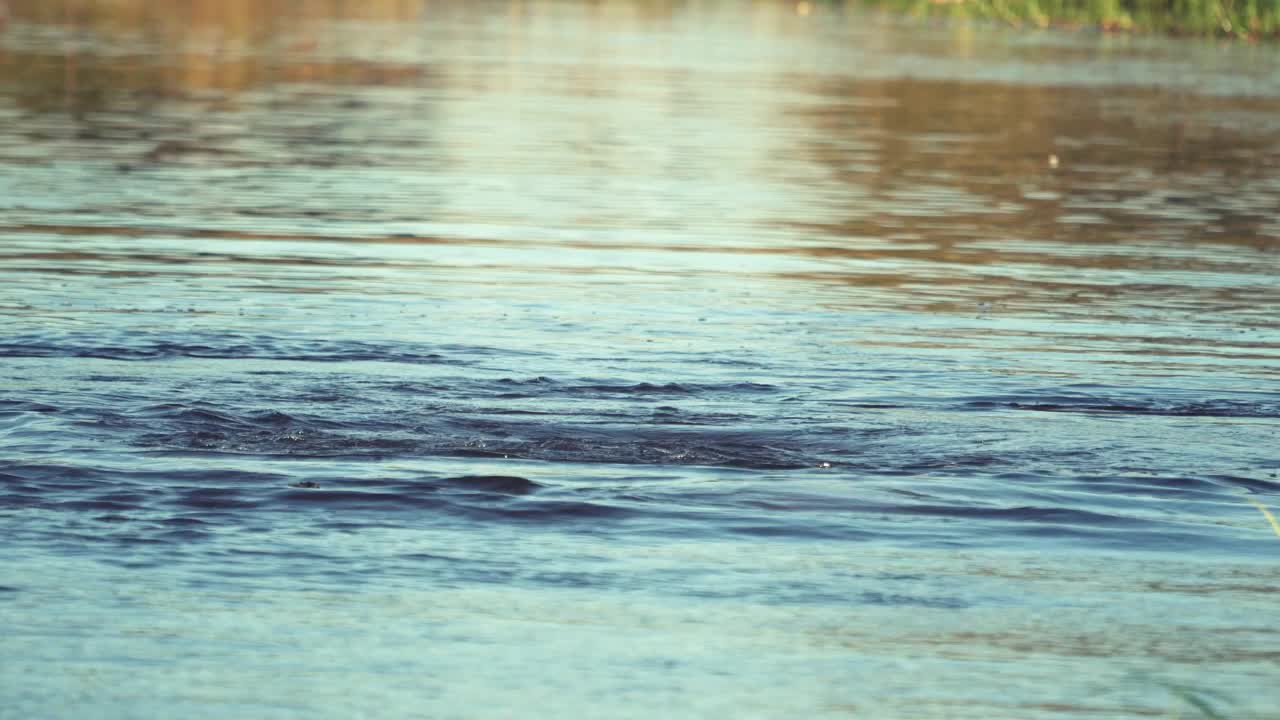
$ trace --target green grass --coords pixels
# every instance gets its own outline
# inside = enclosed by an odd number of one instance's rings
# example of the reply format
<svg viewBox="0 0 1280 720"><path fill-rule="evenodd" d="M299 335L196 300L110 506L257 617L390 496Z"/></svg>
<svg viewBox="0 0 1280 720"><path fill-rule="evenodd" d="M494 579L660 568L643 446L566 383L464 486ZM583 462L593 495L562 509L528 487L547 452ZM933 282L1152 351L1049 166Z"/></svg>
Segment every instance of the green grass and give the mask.
<svg viewBox="0 0 1280 720"><path fill-rule="evenodd" d="M991 18L1017 25L1050 26L1090 26L1113 31L1141 31L1180 34L1228 36L1246 39L1280 39L1280 0L865 0L872 4L922 15L944 15Z"/></svg>

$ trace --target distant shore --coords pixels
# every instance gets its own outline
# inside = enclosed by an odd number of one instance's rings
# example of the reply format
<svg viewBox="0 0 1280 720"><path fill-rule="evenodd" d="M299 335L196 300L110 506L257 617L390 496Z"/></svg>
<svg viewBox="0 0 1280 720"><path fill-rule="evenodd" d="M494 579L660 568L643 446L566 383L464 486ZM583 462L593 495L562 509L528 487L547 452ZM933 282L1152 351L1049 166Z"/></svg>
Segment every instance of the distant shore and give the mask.
<svg viewBox="0 0 1280 720"><path fill-rule="evenodd" d="M1126 32L1155 32L1182 35L1229 37L1246 40L1280 39L1280 0L866 0L871 5L905 11L915 15L968 17L993 19L1019 26L1097 28L1105 31Z"/></svg>

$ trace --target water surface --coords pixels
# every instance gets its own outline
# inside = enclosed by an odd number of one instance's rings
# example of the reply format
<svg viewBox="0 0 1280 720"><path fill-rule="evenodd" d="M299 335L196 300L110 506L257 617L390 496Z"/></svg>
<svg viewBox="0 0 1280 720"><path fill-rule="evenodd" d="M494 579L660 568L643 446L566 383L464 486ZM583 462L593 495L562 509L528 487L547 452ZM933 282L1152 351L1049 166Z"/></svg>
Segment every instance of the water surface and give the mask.
<svg viewBox="0 0 1280 720"><path fill-rule="evenodd" d="M1197 692L1241 719L1274 715L1280 640L1274 621L1280 540L1259 508L1280 507L1280 172L1280 91L1274 47L911 24L826 3L194 3L182 8L133 0L108 4L16 2L0 40L0 524L8 550L0 561L0 717L715 717L1036 718L1192 716L1178 693Z"/></svg>

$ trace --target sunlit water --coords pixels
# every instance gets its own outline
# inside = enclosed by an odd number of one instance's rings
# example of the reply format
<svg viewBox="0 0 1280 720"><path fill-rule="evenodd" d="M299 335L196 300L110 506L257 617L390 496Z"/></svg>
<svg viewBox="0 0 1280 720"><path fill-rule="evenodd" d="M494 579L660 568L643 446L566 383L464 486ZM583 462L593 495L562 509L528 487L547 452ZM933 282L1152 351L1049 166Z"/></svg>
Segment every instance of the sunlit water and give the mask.
<svg viewBox="0 0 1280 720"><path fill-rule="evenodd" d="M1275 717L1280 705L1279 534L1261 509L1280 511L1280 53L1269 47L908 24L827 4L663 3L54 3L13 1L0 52L0 717L1069 718L1194 717L1191 692L1238 717Z"/></svg>

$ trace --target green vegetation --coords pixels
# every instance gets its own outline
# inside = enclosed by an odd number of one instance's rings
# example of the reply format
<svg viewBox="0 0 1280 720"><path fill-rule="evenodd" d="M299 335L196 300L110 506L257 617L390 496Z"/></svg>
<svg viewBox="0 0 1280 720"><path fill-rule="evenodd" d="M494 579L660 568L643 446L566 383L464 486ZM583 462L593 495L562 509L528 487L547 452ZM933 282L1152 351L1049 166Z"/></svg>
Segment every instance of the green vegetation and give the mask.
<svg viewBox="0 0 1280 720"><path fill-rule="evenodd" d="M1280 0L868 0L873 4L905 10L917 15L945 15L992 18L1018 25L1051 26L1091 26L1111 31L1155 31L1184 34L1229 36L1245 39L1280 38Z"/></svg>

